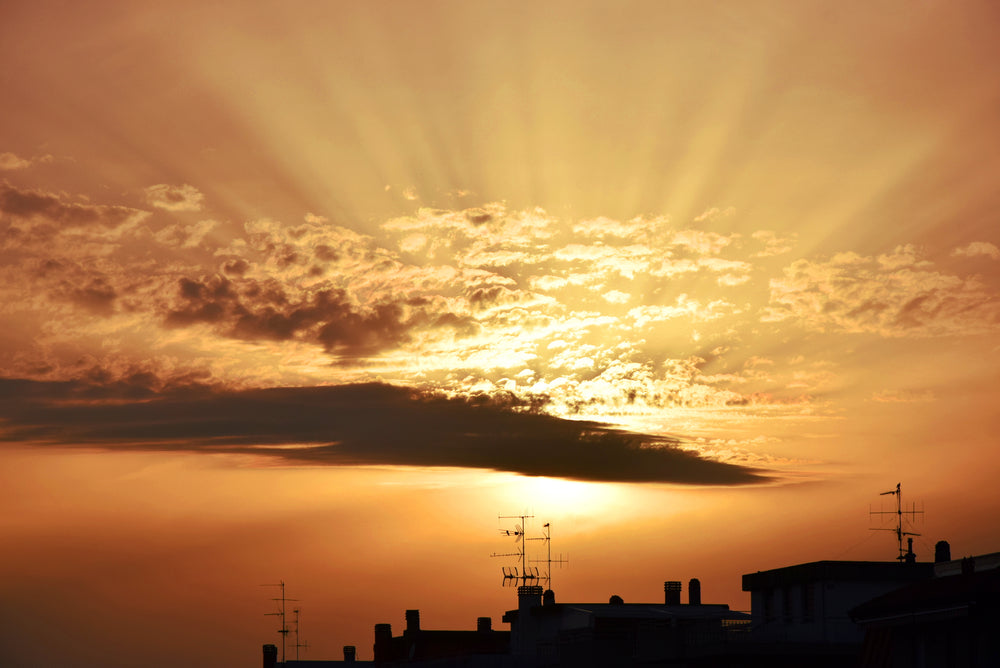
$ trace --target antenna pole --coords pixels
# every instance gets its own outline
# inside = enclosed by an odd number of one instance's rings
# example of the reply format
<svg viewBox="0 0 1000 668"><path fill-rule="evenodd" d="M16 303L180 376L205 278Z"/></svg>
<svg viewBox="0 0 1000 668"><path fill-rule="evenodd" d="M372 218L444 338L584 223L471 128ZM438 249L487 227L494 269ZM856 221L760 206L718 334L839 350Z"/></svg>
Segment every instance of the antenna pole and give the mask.
<svg viewBox="0 0 1000 668"><path fill-rule="evenodd" d="M300 608L297 607L293 609L294 616L293 623L294 621L295 644L295 660L299 662L299 648L309 648L308 642L300 642L299 635L299 620Z"/></svg>
<svg viewBox="0 0 1000 668"><path fill-rule="evenodd" d="M297 599L286 598L285 591L285 583L280 579L278 583L268 584L264 584L260 586L280 587L281 594L280 597L271 599L280 603L280 608L277 612L265 613L265 616L276 616L280 617L281 625L278 631L282 639L282 664L285 660L287 637L290 631L286 621L286 601L297 601Z"/></svg>
<svg viewBox="0 0 1000 668"><path fill-rule="evenodd" d="M903 543L903 536L919 536L922 534L911 532L903 531L903 515L908 515L911 519L915 519L917 515L923 515L923 510L917 511L914 506L908 510L904 510L901 498L901 483L898 482L895 489L880 493L880 496L891 495L895 496L896 511L872 511L870 508L870 516L877 515L896 515L896 525L894 529L886 528L873 528L870 530L880 530L893 531L896 533L898 548L898 554L897 559L902 563L906 561L908 554L913 552L910 550L904 554Z"/></svg>
<svg viewBox="0 0 1000 668"><path fill-rule="evenodd" d="M543 537L531 540L545 540L547 549L547 556L546 560L547 566L547 571L544 577L548 589L552 589L552 564L557 563L561 565L564 563L568 563L568 559L563 559L561 553L558 559L553 560L551 552L551 527L549 522L543 525L545 532Z"/></svg>

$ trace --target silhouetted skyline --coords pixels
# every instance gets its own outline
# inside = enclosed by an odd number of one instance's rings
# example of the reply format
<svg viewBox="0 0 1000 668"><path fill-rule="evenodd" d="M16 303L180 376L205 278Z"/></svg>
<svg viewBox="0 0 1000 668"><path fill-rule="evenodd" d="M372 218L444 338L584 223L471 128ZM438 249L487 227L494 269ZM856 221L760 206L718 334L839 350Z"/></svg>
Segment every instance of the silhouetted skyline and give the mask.
<svg viewBox="0 0 1000 668"><path fill-rule="evenodd" d="M993 465L1000 426L1000 230L997 7L981 0L891 0L862 8L823 0L756 0L713 3L552 1L284 2L101 0L86 3L10 0L0 10L0 92L0 499L4 540L1 642L14 664L135 665L255 665L266 626L254 588L277 577L294 582L329 657L369 636L368 621L417 604L442 625L460 628L479 610L505 608L492 553L496 514L529 512L552 522L575 563L557 589L567 599L604 600L610 585L626 600L642 600L648 583L681 576L702 578L707 599L746 608L739 573L828 558L894 559L896 537L871 528L868 506L897 481L927 510L913 548L925 560L939 538L970 554L996 550L990 518L1000 510Z"/></svg>

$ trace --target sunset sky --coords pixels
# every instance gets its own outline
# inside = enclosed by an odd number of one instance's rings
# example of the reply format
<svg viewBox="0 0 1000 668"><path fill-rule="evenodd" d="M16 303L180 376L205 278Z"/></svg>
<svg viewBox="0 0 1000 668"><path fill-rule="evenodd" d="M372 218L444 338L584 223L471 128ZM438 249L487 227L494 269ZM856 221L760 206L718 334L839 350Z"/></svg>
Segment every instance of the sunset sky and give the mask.
<svg viewBox="0 0 1000 668"><path fill-rule="evenodd" d="M259 666L261 644L278 641L272 583L284 580L301 613L302 658L339 658L346 643L370 660L374 623L404 627L404 609L420 608L424 628L475 628L476 618L515 607L515 594L500 586L508 515L532 514L531 535L552 523L552 550L570 559L551 581L558 600L660 601L663 581L701 578L704 600L749 609L741 574L819 559L894 559L896 539L868 507L889 509L895 484L925 515L911 526L921 561L945 538L956 556L999 551L1000 388L1000 6L987 0L647 2L295 1L12 1L0 6L0 526L0 664L14 666Z"/></svg>

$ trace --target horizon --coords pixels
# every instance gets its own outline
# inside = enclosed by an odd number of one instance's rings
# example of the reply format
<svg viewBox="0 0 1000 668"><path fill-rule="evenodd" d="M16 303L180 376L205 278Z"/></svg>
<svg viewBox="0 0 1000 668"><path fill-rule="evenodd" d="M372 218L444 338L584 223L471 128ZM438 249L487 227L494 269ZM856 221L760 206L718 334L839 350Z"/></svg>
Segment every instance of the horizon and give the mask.
<svg viewBox="0 0 1000 668"><path fill-rule="evenodd" d="M692 4L681 2L411 2L94 2L13 1L0 10L4 121L0 126L0 497L3 532L0 641L12 666L247 666L276 635L266 583L284 581L301 604L305 658L337 658L344 644L370 659L373 627L418 607L428 628L471 629L487 613L497 629L506 598L499 516L529 514L552 527L552 548L572 560L553 574L557 600L657 601L663 581L700 579L703 601L750 609L739 579L743 573L826 559L893 561L898 552L889 516L870 516L896 484L923 515L910 526L918 561L932 561L936 541L947 540L955 557L997 552L996 434L1000 433L1000 122L998 7L978 0L902 2L854 8L823 0Z"/></svg>

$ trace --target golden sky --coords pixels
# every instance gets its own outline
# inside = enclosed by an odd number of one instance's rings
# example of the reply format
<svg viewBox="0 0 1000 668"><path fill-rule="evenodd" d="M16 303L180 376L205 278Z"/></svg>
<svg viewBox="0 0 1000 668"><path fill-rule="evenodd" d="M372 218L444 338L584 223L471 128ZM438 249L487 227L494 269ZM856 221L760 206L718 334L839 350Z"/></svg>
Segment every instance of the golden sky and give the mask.
<svg viewBox="0 0 1000 668"><path fill-rule="evenodd" d="M3 584L0 642L16 665L249 665L276 636L268 583L283 579L300 602L308 658L336 658L347 643L369 659L374 623L402 624L403 609L422 608L427 628L474 628L475 618L513 607L513 595L499 587L498 514L528 514L552 523L554 550L572 554L553 582L559 599L660 600L663 580L701 578L707 601L748 608L740 574L815 559L892 559L896 542L873 527L867 506L902 481L906 501L924 502L917 557L931 559L934 541L948 539L957 555L996 551L996 435L1000 429L1000 79L1000 10L988 1L887 0L858 6L825 1L631 2L59 2L14 0L0 8L0 484Z"/></svg>

